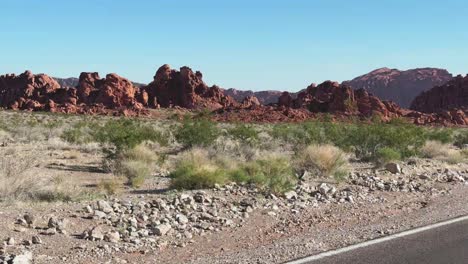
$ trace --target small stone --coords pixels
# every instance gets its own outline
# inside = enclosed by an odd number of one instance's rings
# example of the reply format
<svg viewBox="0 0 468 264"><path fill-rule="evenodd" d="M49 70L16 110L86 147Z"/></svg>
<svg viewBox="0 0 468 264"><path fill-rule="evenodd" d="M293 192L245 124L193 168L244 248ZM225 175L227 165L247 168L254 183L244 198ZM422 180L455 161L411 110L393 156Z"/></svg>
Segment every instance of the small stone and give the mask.
<svg viewBox="0 0 468 264"><path fill-rule="evenodd" d="M90 239L96 241L103 240L104 238L104 236L101 231L97 228L93 228L89 234Z"/></svg>
<svg viewBox="0 0 468 264"><path fill-rule="evenodd" d="M31 214L27 213L29 214L25 214L23 217L29 227L32 227L34 225L35 217Z"/></svg>
<svg viewBox="0 0 468 264"><path fill-rule="evenodd" d="M104 236L104 240L108 242L114 243L118 243L120 240L120 233L116 231L111 231L113 232L109 232Z"/></svg>
<svg viewBox="0 0 468 264"><path fill-rule="evenodd" d="M186 216L182 214L178 214L176 217L176 220L181 224L185 224L189 222L189 220Z"/></svg>
<svg viewBox="0 0 468 264"><path fill-rule="evenodd" d="M289 191L284 194L284 195L286 199L290 200L297 199L297 193L294 191Z"/></svg>
<svg viewBox="0 0 468 264"><path fill-rule="evenodd" d="M7 245L11 246L15 245L15 239L12 237L10 237L6 240L7 244Z"/></svg>
<svg viewBox="0 0 468 264"><path fill-rule="evenodd" d="M48 228L48 229L42 232L42 234L47 235L55 235L57 232L56 228Z"/></svg>
<svg viewBox="0 0 468 264"><path fill-rule="evenodd" d="M402 171L400 165L396 163L388 163L385 165L385 169L390 172L394 174L401 173Z"/></svg>
<svg viewBox="0 0 468 264"><path fill-rule="evenodd" d="M16 264L28 264L32 263L32 258L33 260L32 253L28 251L21 254L13 257L9 263Z"/></svg>
<svg viewBox="0 0 468 264"><path fill-rule="evenodd" d="M33 244L42 244L42 241L40 237L38 236L33 236L31 241L32 241Z"/></svg>
<svg viewBox="0 0 468 264"><path fill-rule="evenodd" d="M166 234L170 231L171 227L170 225L166 224L162 224L157 226L156 226L154 230L156 235L161 236L162 236Z"/></svg>
<svg viewBox="0 0 468 264"><path fill-rule="evenodd" d="M108 202L101 200L97 202L97 206L99 210L105 213L108 213L113 212L113 208L110 206Z"/></svg>
<svg viewBox="0 0 468 264"><path fill-rule="evenodd" d="M94 212L94 216L99 219L103 219L107 217L107 214L104 212L99 210L95 210Z"/></svg>

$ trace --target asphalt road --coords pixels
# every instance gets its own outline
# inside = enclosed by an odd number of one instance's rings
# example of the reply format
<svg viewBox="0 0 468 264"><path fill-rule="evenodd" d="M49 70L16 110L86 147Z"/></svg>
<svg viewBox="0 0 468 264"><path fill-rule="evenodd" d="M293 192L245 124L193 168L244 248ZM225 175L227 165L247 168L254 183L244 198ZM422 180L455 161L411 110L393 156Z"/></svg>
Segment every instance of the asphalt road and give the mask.
<svg viewBox="0 0 468 264"><path fill-rule="evenodd" d="M398 264L468 264L468 219L455 223L439 227L402 237L398 237L394 239L354 249L331 256L327 256L316 260L305 261L300 263L315 264Z"/></svg>

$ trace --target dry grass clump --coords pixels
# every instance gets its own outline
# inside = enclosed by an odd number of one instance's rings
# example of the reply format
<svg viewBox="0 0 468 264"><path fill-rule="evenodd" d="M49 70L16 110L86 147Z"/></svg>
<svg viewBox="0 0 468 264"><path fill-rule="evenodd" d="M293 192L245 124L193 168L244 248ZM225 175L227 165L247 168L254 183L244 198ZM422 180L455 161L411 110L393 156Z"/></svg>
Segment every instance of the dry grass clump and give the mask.
<svg viewBox="0 0 468 264"><path fill-rule="evenodd" d="M458 150L454 149L448 144L444 144L440 142L436 141L427 141L421 149L421 154L424 158L428 158L440 160L452 164L456 164L462 161L463 157L462 153Z"/></svg>
<svg viewBox="0 0 468 264"><path fill-rule="evenodd" d="M345 153L337 147L330 145L310 145L297 154L295 160L295 168L299 171L307 171L317 173L319 177L332 178L338 181L342 180L346 176L349 171L349 164Z"/></svg>
<svg viewBox="0 0 468 264"><path fill-rule="evenodd" d="M97 185L98 190L108 195L114 195L120 192L122 187L123 183L120 178L116 177L111 178L113 179L104 179L100 181Z"/></svg>
<svg viewBox="0 0 468 264"><path fill-rule="evenodd" d="M141 144L131 149L126 150L119 154L119 155L115 161L115 174L123 176L128 179L128 184L133 187L138 188L142 186L146 178L148 178L154 171L156 167L157 163L159 159L158 155L152 150L144 144Z"/></svg>
<svg viewBox="0 0 468 264"><path fill-rule="evenodd" d="M38 194L43 186L43 182L32 174L31 170L35 165L35 160L32 156L19 158L19 157L4 156L0 158L0 201L13 200L23 200L33 198Z"/></svg>

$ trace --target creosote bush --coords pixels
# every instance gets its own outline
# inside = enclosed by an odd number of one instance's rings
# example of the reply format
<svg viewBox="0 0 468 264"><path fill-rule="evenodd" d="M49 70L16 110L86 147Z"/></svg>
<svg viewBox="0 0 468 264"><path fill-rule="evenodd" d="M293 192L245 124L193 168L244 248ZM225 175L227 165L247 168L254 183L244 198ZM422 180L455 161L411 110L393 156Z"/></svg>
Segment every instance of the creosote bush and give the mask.
<svg viewBox="0 0 468 264"><path fill-rule="evenodd" d="M227 131L228 135L232 137L233 139L241 141L241 142L253 145L259 140L259 134L257 130L251 125L245 124L237 124L232 128L231 128Z"/></svg>
<svg viewBox="0 0 468 264"><path fill-rule="evenodd" d="M186 147L201 146L208 146L214 142L221 132L215 123L206 118L191 119L186 117L182 122L181 127L176 128L175 135L177 141L181 143Z"/></svg>
<svg viewBox="0 0 468 264"><path fill-rule="evenodd" d="M131 149L145 141L151 141L159 143L162 145L167 145L166 137L162 133L151 126L131 119L118 119L116 120L111 120L105 123L104 126L98 126L93 135L95 141L102 143L108 143L114 145L118 152L122 151L126 149Z"/></svg>
<svg viewBox="0 0 468 264"><path fill-rule="evenodd" d="M349 164L345 153L337 147L330 145L310 145L298 153L295 158L295 166L297 170L301 172L307 171L318 174L316 176L327 178L332 178L338 181L343 180L348 173L349 169Z"/></svg>
<svg viewBox="0 0 468 264"><path fill-rule="evenodd" d="M172 188L181 189L194 189L211 188L218 184L224 184L228 182L247 183L254 184L260 189L277 193L282 193L292 188L296 180L288 158L272 156L246 162L242 163L236 163L231 160L229 164L225 164L226 160L218 156L211 156L207 150L196 148L187 151L181 155L175 165L175 170L169 175L172 179L171 184Z"/></svg>
<svg viewBox="0 0 468 264"><path fill-rule="evenodd" d="M380 148L376 153L376 163L379 165L383 165L389 162L392 162L400 160L402 159L400 152L388 147L383 147L385 148Z"/></svg>

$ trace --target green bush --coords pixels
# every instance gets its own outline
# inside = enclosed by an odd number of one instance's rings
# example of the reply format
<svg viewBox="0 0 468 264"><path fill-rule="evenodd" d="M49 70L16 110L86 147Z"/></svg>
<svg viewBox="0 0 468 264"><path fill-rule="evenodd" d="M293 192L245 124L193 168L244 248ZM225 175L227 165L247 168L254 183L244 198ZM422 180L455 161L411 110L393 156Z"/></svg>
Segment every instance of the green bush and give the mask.
<svg viewBox="0 0 468 264"><path fill-rule="evenodd" d="M204 118L198 119L193 119L185 118L182 123L182 126L177 128L175 134L176 140L188 147L199 146L208 146L212 144L220 134L220 131L216 124L209 120Z"/></svg>
<svg viewBox="0 0 468 264"><path fill-rule="evenodd" d="M455 136L454 143L455 145L459 147L461 147L468 144L468 131L461 131Z"/></svg>
<svg viewBox="0 0 468 264"><path fill-rule="evenodd" d="M237 169L229 172L229 178L235 182L242 182L254 184L259 188L265 191L269 191L275 193L283 193L291 189L295 186L297 180L294 174L289 160L281 157L268 157L249 162L241 166Z"/></svg>
<svg viewBox="0 0 468 264"><path fill-rule="evenodd" d="M376 153L376 162L380 164L384 164L389 162L401 160L401 154L397 151L391 148L387 147L383 147L383 148L378 149Z"/></svg>
<svg viewBox="0 0 468 264"><path fill-rule="evenodd" d="M243 142L253 144L257 142L259 138L259 134L257 130L251 125L242 124L238 124L232 128L228 130L228 134L235 139L239 140Z"/></svg>
<svg viewBox="0 0 468 264"><path fill-rule="evenodd" d="M289 160L281 157L267 157L245 163L237 163L226 166L220 157L211 158L206 150L198 149L192 149L180 155L175 165L175 168L170 175L171 179L171 187L177 189L194 189L211 188L218 184L225 184L228 182L249 183L254 184L263 190L277 193L281 193L290 189L294 186L296 179L290 164Z"/></svg>
<svg viewBox="0 0 468 264"><path fill-rule="evenodd" d="M167 138L159 131L150 126L134 120L126 119L118 119L116 120L111 120L107 122L102 126L97 126L93 135L96 141L102 143L109 143L115 146L118 153L126 149L131 149L145 141L151 141L159 143L162 145L167 145Z"/></svg>
<svg viewBox="0 0 468 264"><path fill-rule="evenodd" d="M83 121L80 121L72 126L72 127L62 132L61 138L66 141L72 143L79 144L88 143L94 140L92 127L95 127L95 124Z"/></svg>
<svg viewBox="0 0 468 264"><path fill-rule="evenodd" d="M210 159L207 151L200 149L193 149L181 154L175 165L175 170L170 174L171 180L171 187L177 189L195 189L212 188L216 184L224 184L228 179L226 170L220 168L216 163L217 162Z"/></svg>

